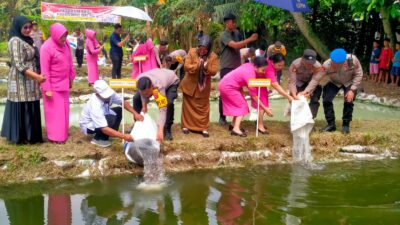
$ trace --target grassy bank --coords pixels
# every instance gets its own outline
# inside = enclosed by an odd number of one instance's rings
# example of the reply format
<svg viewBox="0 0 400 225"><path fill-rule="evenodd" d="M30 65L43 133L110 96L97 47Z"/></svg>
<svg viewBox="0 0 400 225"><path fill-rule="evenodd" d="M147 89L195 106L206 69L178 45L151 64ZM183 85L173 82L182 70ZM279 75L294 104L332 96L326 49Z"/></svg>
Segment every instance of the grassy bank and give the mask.
<svg viewBox="0 0 400 225"><path fill-rule="evenodd" d="M46 142L42 144L32 145L10 145L4 139L0 139L0 184L28 181L45 178L57 179L62 178L74 178L89 168L90 176L100 176L133 173L140 174L142 169L127 161L123 152L120 140L114 140L112 147L104 149L90 144L90 137L82 135L78 128L71 128L69 141L64 145L58 145ZM281 122L268 121L267 124L270 134L255 138L254 122L244 122L244 128L250 133L247 138L231 137L226 128L215 124L211 124L210 131L211 137L206 139L197 134L183 135L178 124L174 126L173 130L174 140L170 142L163 142L161 151L164 157L164 164L167 171L172 171L236 165L246 165L249 161L256 162L283 163L291 161L291 154L292 138L287 123ZM313 132L310 137L314 160L318 162L333 161L344 159L337 147L349 145L377 146L376 154L388 151L395 153L399 152L400 140L400 133L399 120L387 120L385 121L356 121L351 124L351 131L350 135L344 135L339 132L327 133ZM256 150L268 150L271 154L267 157L251 160L244 158L231 163L221 162L221 153L226 151L239 153L243 153ZM94 164L90 166L71 163L75 161L90 159ZM56 166L54 160L61 160L71 164L63 167ZM104 159L108 159L106 165L101 170L99 166ZM318 121L316 125L317 129L323 126L323 123Z"/></svg>

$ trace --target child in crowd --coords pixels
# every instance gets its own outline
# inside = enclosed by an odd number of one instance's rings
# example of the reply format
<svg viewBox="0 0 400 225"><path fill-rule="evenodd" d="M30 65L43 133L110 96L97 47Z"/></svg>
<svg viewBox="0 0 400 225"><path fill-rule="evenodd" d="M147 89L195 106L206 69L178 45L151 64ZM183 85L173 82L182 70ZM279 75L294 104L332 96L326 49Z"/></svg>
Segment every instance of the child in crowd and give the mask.
<svg viewBox="0 0 400 225"><path fill-rule="evenodd" d="M388 82L390 67L390 62L393 57L393 51L390 47L390 40L389 38L385 38L384 41L384 46L381 51L381 54L379 58L379 69L380 71L379 76L377 81L378 85L380 83L382 78L384 77L385 79L385 84L389 83Z"/></svg>
<svg viewBox="0 0 400 225"><path fill-rule="evenodd" d="M107 62L107 60L104 54L102 53L100 53L98 57L97 64L100 66L107 66L106 60Z"/></svg>
<svg viewBox="0 0 400 225"><path fill-rule="evenodd" d="M370 65L369 69L370 68L369 72L370 72L371 79L373 82L377 82L377 80L379 72L379 62L378 60L380 56L381 51L379 48L379 44L377 40L374 40L373 43L373 49L371 54Z"/></svg>
<svg viewBox="0 0 400 225"><path fill-rule="evenodd" d="M393 63L392 69L391 72L391 77L392 83L393 85L397 85L399 81L400 73L400 42L397 42L396 45L396 52L392 61Z"/></svg>

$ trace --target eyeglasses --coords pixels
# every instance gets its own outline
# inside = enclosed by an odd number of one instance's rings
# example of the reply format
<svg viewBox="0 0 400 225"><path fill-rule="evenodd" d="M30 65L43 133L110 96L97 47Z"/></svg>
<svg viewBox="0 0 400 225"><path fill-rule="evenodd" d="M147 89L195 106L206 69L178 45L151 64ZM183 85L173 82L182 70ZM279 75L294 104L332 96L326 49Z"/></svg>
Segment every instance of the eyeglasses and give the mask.
<svg viewBox="0 0 400 225"><path fill-rule="evenodd" d="M29 26L23 26L22 28L25 30L29 30L33 28L33 26L31 25L27 25Z"/></svg>

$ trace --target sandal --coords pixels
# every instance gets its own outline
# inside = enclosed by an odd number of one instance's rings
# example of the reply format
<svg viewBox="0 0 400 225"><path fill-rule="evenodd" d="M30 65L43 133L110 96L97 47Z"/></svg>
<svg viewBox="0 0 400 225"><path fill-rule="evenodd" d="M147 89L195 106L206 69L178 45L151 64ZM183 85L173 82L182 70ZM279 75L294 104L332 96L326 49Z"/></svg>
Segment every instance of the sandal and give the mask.
<svg viewBox="0 0 400 225"><path fill-rule="evenodd" d="M231 136L248 137L247 136L245 133L236 133L236 132L232 130L231 132Z"/></svg>
<svg viewBox="0 0 400 225"><path fill-rule="evenodd" d="M182 132L187 135L188 134L190 133L189 129L185 128L184 129L183 127Z"/></svg>
<svg viewBox="0 0 400 225"><path fill-rule="evenodd" d="M258 132L265 135L269 134L269 132L267 130L263 131L259 129L258 128Z"/></svg>
<svg viewBox="0 0 400 225"><path fill-rule="evenodd" d="M231 125L229 125L229 131L232 131L234 127ZM241 128L240 129L242 133L246 133L245 129Z"/></svg>
<svg viewBox="0 0 400 225"><path fill-rule="evenodd" d="M205 138L209 138L209 135L208 131L202 131L202 136Z"/></svg>

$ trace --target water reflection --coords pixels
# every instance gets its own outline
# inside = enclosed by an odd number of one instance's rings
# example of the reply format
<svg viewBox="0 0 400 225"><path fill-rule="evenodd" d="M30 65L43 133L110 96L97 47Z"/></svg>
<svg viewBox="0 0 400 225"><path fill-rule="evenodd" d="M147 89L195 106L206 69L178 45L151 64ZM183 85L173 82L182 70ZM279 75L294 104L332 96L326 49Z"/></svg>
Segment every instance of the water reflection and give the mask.
<svg viewBox="0 0 400 225"><path fill-rule="evenodd" d="M284 216L284 220L286 225L298 225L302 222L300 218L295 216L295 212L292 212L292 209L303 209L308 207L306 202L307 198L308 179L311 175L311 171L308 169L306 169L303 165L297 164L292 166L292 171L290 177L289 193L287 197L287 205L286 210L288 213Z"/></svg>
<svg viewBox="0 0 400 225"><path fill-rule="evenodd" d="M71 199L70 195L66 194L50 194L48 197L48 224L51 225L70 225L71 223L72 218L71 205Z"/></svg>
<svg viewBox="0 0 400 225"><path fill-rule="evenodd" d="M135 189L142 180L137 177L124 177L89 180L55 181L5 187L0 187L0 219L0 224L23 225L38 225L42 224L67 225L73 224L96 225L124 224L133 225L179 225L184 224L193 225L218 224L225 225L282 224L290 225L309 224L377 224L371 221L384 221L380 224L396 224L400 218L400 211L398 207L400 200L400 161L389 167L381 163L365 168L363 164L345 164L328 166L321 170L316 171L307 169L299 165L262 166L245 169L228 169L212 171L192 172L170 175L171 185L159 192L145 192ZM385 175L391 178L384 182L379 181Z"/></svg>
<svg viewBox="0 0 400 225"><path fill-rule="evenodd" d="M9 223L12 225L36 225L44 223L44 198L41 194L37 196L35 196L22 199L10 199L4 200L5 208L7 212Z"/></svg>

